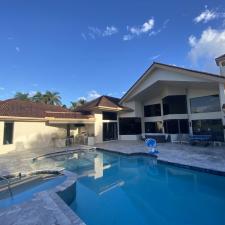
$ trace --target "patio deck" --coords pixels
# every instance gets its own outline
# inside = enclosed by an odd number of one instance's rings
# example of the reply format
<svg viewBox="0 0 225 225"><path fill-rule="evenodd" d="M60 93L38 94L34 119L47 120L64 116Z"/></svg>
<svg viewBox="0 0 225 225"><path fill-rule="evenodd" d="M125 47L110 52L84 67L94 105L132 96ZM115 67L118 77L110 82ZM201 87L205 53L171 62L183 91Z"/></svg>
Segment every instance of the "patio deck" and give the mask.
<svg viewBox="0 0 225 225"><path fill-rule="evenodd" d="M180 164L188 166L196 167L208 170L212 170L216 171L225 172L225 146L217 147L210 146L206 147L196 146L192 146L184 144L160 143L157 149L159 150L158 159L159 160L167 162L172 163ZM101 148L107 150L118 152L129 154L141 152L146 152L147 150L145 146L143 141L111 141L95 145L96 147Z"/></svg>

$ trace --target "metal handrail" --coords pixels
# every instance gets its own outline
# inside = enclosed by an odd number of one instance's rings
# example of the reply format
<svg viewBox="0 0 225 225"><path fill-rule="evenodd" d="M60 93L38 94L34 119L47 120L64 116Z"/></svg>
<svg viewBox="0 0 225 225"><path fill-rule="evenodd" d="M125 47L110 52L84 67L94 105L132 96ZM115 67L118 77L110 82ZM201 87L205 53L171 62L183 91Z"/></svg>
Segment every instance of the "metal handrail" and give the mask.
<svg viewBox="0 0 225 225"><path fill-rule="evenodd" d="M6 181L7 182L8 190L10 194L11 199L13 196L13 195L10 184L10 180L7 178L3 176L0 176L0 178Z"/></svg>

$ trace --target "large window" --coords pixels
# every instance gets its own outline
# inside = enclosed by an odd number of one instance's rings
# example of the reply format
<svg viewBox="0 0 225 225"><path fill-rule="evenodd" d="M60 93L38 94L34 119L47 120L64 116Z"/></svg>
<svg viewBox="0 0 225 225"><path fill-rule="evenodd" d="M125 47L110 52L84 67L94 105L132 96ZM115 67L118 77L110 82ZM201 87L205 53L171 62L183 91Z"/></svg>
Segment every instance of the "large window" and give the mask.
<svg viewBox="0 0 225 225"><path fill-rule="evenodd" d="M12 144L13 142L13 133L14 123L12 122L5 122L4 127L4 132L3 143L4 145L8 144Z"/></svg>
<svg viewBox="0 0 225 225"><path fill-rule="evenodd" d="M187 112L187 106L186 95L178 95L176 96L168 96L164 98L163 99L163 113L164 115L173 114L186 114Z"/></svg>
<svg viewBox="0 0 225 225"><path fill-rule="evenodd" d="M147 117L161 116L161 105L159 104L152 104L154 105L150 105L144 106L144 116Z"/></svg>
<svg viewBox="0 0 225 225"><path fill-rule="evenodd" d="M189 125L188 120L184 119L176 120L177 119L173 119L171 120L165 120L164 123L164 127L165 133L172 134L180 134L178 133L188 134L189 132Z"/></svg>
<svg viewBox="0 0 225 225"><path fill-rule="evenodd" d="M160 121L156 121L158 122L145 122L145 133L162 133L162 122Z"/></svg>
<svg viewBox="0 0 225 225"><path fill-rule="evenodd" d="M200 135L212 135L213 140L216 141L224 141L224 131L222 123L222 120L218 119L208 119L206 120L193 120L192 122L193 134Z"/></svg>
<svg viewBox="0 0 225 225"><path fill-rule="evenodd" d="M216 112L221 110L220 108L220 104L219 95L211 95L209 96L199 97L190 99L191 111L193 113L213 112Z"/></svg>
<svg viewBox="0 0 225 225"><path fill-rule="evenodd" d="M141 118L135 117L131 117L133 118L120 118L119 121L119 131L120 135L132 135L141 134L142 130L141 132Z"/></svg>
<svg viewBox="0 0 225 225"><path fill-rule="evenodd" d="M105 112L101 113L103 114L103 120L117 120L117 113L115 112Z"/></svg>

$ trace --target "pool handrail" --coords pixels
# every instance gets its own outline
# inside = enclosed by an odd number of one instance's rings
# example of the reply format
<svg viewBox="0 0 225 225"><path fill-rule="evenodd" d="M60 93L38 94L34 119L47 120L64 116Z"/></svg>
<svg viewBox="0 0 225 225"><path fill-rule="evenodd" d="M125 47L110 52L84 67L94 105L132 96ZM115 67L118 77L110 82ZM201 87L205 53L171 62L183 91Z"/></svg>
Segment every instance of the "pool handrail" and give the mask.
<svg viewBox="0 0 225 225"><path fill-rule="evenodd" d="M7 178L3 176L0 176L0 178L6 181L7 183L8 190L10 194L11 199L13 196L13 195L10 184L10 180Z"/></svg>

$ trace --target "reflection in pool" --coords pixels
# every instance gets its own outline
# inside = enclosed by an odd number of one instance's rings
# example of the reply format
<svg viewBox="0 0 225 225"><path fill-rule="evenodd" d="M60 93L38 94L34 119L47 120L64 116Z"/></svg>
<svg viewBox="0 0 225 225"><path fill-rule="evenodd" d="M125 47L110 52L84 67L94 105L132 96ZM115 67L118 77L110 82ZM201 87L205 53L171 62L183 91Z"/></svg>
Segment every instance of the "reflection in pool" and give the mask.
<svg viewBox="0 0 225 225"><path fill-rule="evenodd" d="M132 225L219 225L225 224L225 177L217 176L159 163L154 159L142 156L122 156L114 153L98 152L90 162L92 162L92 171L86 176L81 176L74 187L74 192L76 197L69 205L81 218L87 225L123 225L127 224ZM74 166L71 171L77 172L76 168L80 174L82 169ZM68 165L73 164L71 159Z"/></svg>

